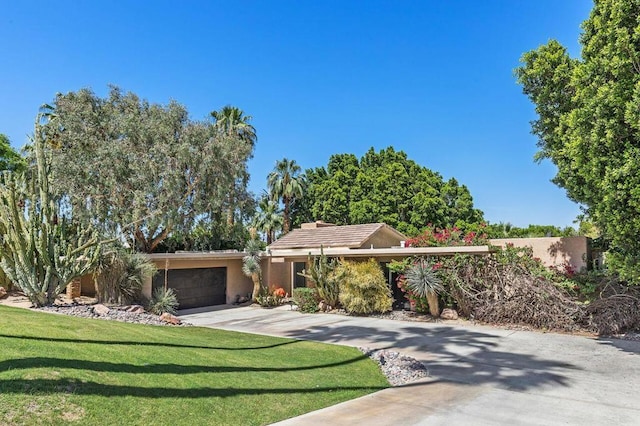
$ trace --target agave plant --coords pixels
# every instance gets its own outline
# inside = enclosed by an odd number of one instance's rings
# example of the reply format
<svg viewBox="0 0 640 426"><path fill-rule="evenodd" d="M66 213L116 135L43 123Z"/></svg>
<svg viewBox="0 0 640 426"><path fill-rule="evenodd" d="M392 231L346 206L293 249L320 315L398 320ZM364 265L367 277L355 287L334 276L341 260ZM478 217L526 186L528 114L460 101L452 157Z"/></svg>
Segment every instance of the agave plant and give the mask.
<svg viewBox="0 0 640 426"><path fill-rule="evenodd" d="M407 269L404 275L404 285L407 290L419 297L427 298L430 314L435 317L439 316L438 296L444 289L441 281L433 267L432 263L424 259L420 259Z"/></svg>

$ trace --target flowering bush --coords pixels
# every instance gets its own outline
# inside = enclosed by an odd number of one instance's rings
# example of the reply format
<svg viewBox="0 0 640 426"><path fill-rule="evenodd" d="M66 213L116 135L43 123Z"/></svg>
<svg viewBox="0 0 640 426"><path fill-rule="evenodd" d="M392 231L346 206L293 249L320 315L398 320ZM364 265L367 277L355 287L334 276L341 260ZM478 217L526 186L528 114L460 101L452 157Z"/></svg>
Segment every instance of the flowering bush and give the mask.
<svg viewBox="0 0 640 426"><path fill-rule="evenodd" d="M285 299L289 296L283 288L278 286L270 285L268 290L264 288L256 297L256 302L263 307L272 307L282 305L285 301Z"/></svg>
<svg viewBox="0 0 640 426"><path fill-rule="evenodd" d="M469 231L464 233L457 227L440 229L429 224L425 231L416 237L412 238L407 241L407 245L411 247L457 246L484 245L488 244L487 234L483 231L486 226L485 224L479 225L479 231Z"/></svg>

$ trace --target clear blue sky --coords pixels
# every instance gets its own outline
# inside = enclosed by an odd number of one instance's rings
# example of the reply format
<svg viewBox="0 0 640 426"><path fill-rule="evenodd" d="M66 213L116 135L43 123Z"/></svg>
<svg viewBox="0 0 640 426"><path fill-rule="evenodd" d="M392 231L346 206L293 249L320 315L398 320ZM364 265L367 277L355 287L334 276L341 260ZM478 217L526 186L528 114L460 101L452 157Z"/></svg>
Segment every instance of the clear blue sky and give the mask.
<svg viewBox="0 0 640 426"><path fill-rule="evenodd" d="M534 109L512 76L522 53L555 38L568 47L572 55L579 56L580 23L587 18L592 5L588 0L328 1L118 1L28 1L0 0L0 133L6 133L17 148L25 144L39 105L52 100L55 94L90 87L100 95L107 95L107 84L115 84L153 102L164 103L173 98L186 106L194 119L203 119L210 111L231 103L251 115L259 137L254 158L250 161L251 190L259 194L275 161L285 156L294 159L304 168L326 165L331 154L349 152L361 156L372 145L377 150L391 145L422 165L469 186L475 202L490 222L508 221L516 225L539 224L571 225L580 209L549 181L556 172L552 163L533 163L536 139L530 133L529 121L535 118Z"/></svg>

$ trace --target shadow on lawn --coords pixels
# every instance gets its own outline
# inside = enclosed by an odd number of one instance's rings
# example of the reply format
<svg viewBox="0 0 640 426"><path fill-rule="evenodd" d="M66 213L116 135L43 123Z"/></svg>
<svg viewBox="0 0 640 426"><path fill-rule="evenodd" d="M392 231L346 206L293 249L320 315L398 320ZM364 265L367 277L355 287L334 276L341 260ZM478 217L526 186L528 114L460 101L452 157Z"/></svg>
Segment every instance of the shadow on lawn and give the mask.
<svg viewBox="0 0 640 426"><path fill-rule="evenodd" d="M0 380L0 391L4 393L38 395L43 395L64 393L78 395L94 395L107 397L128 396L150 398L187 398L232 397L240 395L285 394L298 394L321 393L341 391L359 391L374 392L386 388L377 386L367 387L351 386L295 388L290 387L276 388L245 388L227 387L223 388L205 387L184 389L160 387L144 387L111 385L88 381L71 380L67 379L60 380L38 379L31 380L19 379Z"/></svg>
<svg viewBox="0 0 640 426"><path fill-rule="evenodd" d="M430 376L444 380L470 384L492 384L502 388L514 390L524 390L546 386L569 386L569 380L564 373L579 368L572 364L541 358L534 355L501 351L497 349L500 336L449 326L433 326L425 327L400 325L397 329L382 330L375 327L351 326L315 326L287 333L288 337L298 338L331 343L368 342L367 344L376 348L386 348L409 354L419 360L428 368Z"/></svg>
<svg viewBox="0 0 640 426"><path fill-rule="evenodd" d="M244 373L267 372L282 372L301 371L327 368L351 364L368 358L365 354L337 362L306 366L286 367L255 367L242 365L232 366L192 365L168 364L146 364L138 365L123 363L112 363L108 362L40 357L10 359L0 362L0 371L37 368L58 369L74 369L101 372L145 374L187 374L210 373ZM2 382L0 379L0 387Z"/></svg>
<svg viewBox="0 0 640 426"><path fill-rule="evenodd" d="M236 351L257 350L273 348L298 343L294 340L286 341L269 345L259 346L224 347L218 346L210 346L155 342L126 341L114 340L97 340L81 339L59 338L51 338L31 336L0 334L0 338L11 338L38 341L57 343L73 343L96 344L119 345L144 346L178 348L203 349Z"/></svg>

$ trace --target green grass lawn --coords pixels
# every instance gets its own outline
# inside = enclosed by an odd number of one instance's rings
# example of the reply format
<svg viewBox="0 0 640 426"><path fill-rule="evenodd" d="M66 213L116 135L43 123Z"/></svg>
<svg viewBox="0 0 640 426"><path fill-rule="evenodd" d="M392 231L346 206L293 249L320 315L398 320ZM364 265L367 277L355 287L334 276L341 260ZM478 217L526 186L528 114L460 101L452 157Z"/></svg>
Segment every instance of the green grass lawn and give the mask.
<svg viewBox="0 0 640 426"><path fill-rule="evenodd" d="M157 327L69 317L0 306L0 424L65 424L69 423L105 425L135 424L156 425L267 424L364 395L385 388L388 384L375 363L353 348L195 327Z"/></svg>

